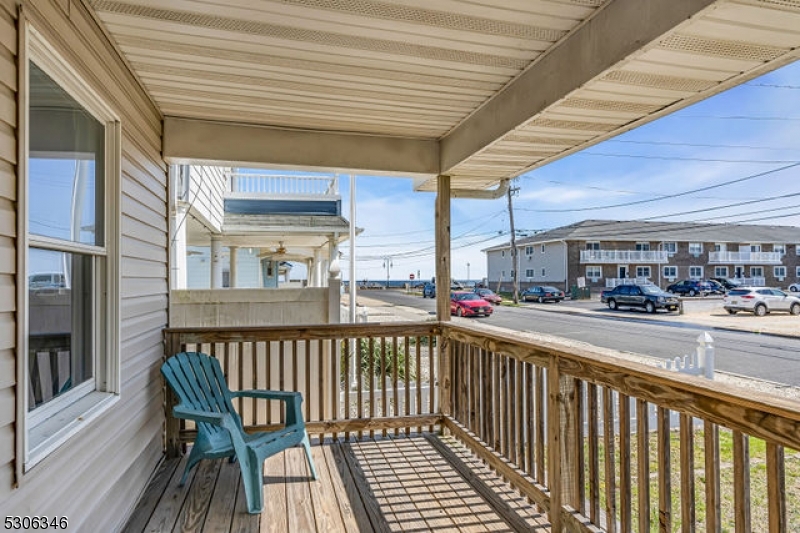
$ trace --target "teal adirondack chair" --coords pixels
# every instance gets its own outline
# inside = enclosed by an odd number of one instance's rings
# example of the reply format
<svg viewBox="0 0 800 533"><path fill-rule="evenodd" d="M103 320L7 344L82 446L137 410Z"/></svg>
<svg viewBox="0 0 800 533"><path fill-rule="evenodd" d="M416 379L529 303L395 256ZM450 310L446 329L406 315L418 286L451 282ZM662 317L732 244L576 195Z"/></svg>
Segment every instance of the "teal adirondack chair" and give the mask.
<svg viewBox="0 0 800 533"><path fill-rule="evenodd" d="M263 463L267 457L300 443L304 446L312 478L317 480L317 474L311 455L310 445L301 410L302 395L297 392L262 390L230 391L217 359L198 352L182 352L171 357L161 366L161 372L181 402L173 410L174 417L196 421L197 427L197 437L192 447L180 485L184 485L190 469L202 459L230 458L239 460L249 513L260 513L263 508ZM244 432L240 417L235 411L231 399L238 397L246 397L271 400L280 400L286 403L286 427L274 431L249 434Z"/></svg>

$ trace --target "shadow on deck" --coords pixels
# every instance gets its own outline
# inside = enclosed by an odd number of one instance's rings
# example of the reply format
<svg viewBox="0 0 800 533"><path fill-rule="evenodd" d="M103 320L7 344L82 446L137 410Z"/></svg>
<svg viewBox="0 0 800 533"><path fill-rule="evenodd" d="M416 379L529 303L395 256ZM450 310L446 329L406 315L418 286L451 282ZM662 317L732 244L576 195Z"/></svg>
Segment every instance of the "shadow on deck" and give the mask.
<svg viewBox="0 0 800 533"><path fill-rule="evenodd" d="M238 465L223 460L203 461L194 470L184 487L178 486L186 459L166 460L154 475L124 530L128 532L157 531L239 532L280 531L291 533L350 531L551 531L545 515L537 510L455 439L426 433L398 437L316 443L311 449L320 476L316 483L310 479L302 448L293 448L267 459L265 464L264 511L261 515L248 515Z"/></svg>

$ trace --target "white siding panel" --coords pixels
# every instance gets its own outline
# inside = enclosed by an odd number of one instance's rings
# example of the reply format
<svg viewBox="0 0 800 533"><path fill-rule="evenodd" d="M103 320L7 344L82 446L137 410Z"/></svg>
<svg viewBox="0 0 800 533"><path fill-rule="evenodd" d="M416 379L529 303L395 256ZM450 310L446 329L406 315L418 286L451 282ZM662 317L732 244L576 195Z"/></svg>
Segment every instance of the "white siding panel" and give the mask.
<svg viewBox="0 0 800 533"><path fill-rule="evenodd" d="M11 387L15 384L16 378L16 365L15 352L9 349L0 350L0 391L7 387Z"/></svg>
<svg viewBox="0 0 800 533"><path fill-rule="evenodd" d="M120 253L123 258L121 292L123 315L122 384L118 402L25 474L19 489L12 488L15 460L14 414L16 390L5 376L0 381L0 506L6 514L69 516L71 530L114 530L123 524L159 460L164 416L162 387L157 375L163 352L159 339L167 322L167 240L166 165L161 159L161 116L111 46L82 2L69 2L68 16L56 2L26 2L26 12L32 23L119 116L122 128L122 173L119 186L123 191ZM0 0L0 183L0 299L5 300L9 279L15 275L16 216L16 150L15 107L16 62L9 46L16 46L16 36L7 33L14 25L10 13L16 11L16 1ZM15 356L16 326L14 312L3 311L6 307L0 301L0 373L10 366L8 359Z"/></svg>
<svg viewBox="0 0 800 533"><path fill-rule="evenodd" d="M16 126L17 116L16 117L17 108L15 99L16 95L12 90L4 85L0 84L0 121L1 121L12 126Z"/></svg>
<svg viewBox="0 0 800 533"><path fill-rule="evenodd" d="M4 160L0 160L0 198L4 198L14 201L16 198L16 167L9 162Z"/></svg>
<svg viewBox="0 0 800 533"><path fill-rule="evenodd" d="M16 13L16 3L0 0L0 7L0 275L0 445L0 508L4 498L13 491L16 450L16 330L16 259L16 178L17 143L16 138L17 113L16 96L17 80L16 57L17 50Z"/></svg>

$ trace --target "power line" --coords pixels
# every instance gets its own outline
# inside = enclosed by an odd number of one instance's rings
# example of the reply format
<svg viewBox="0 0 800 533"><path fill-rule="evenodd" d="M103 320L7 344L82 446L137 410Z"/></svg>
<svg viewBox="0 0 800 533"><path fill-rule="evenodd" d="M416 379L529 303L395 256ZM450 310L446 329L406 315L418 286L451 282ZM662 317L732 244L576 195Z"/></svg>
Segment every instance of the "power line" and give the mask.
<svg viewBox="0 0 800 533"><path fill-rule="evenodd" d="M712 158L689 157L673 156L644 155L628 154L620 154L593 152L587 152L583 151L573 155L609 157L659 160L676 161L698 161L705 162L728 163L766 164L783 164L798 163L798 160L756 160Z"/></svg>
<svg viewBox="0 0 800 533"><path fill-rule="evenodd" d="M777 168L769 170L713 185L673 194L660 196L656 198L647 199L616 204L567 209L530 209L518 208L518 210L532 212L553 213L581 212L616 208L655 202L684 196L718 188L737 183L739 183L790 169L799 166L800 162L797 162Z"/></svg>
<svg viewBox="0 0 800 533"><path fill-rule="evenodd" d="M642 145L685 147L710 148L726 148L741 149L764 150L781 151L800 150L800 147L773 147L745 145L713 144L680 142L660 141L625 140L615 139L611 139L604 142L607 143L618 143Z"/></svg>

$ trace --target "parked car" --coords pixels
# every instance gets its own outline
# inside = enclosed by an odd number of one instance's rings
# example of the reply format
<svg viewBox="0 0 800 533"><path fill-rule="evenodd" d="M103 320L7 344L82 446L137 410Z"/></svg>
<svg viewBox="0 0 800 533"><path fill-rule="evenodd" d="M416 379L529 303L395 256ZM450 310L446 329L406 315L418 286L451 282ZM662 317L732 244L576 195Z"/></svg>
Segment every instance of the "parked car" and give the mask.
<svg viewBox="0 0 800 533"><path fill-rule="evenodd" d="M565 296L565 293L556 287L548 286L532 286L522 292L521 297L522 301L535 301L542 303L549 301L558 303L563 300Z"/></svg>
<svg viewBox="0 0 800 533"><path fill-rule="evenodd" d="M741 287L743 285L741 281L734 278L718 277L714 277L710 280L716 281L720 283L724 286L726 290L728 290Z"/></svg>
<svg viewBox="0 0 800 533"><path fill-rule="evenodd" d="M436 298L436 287L434 283L426 282L423 287L422 294L423 298Z"/></svg>
<svg viewBox="0 0 800 533"><path fill-rule="evenodd" d="M788 290L792 292L796 292L800 291L800 283L794 283L790 285L789 284Z"/></svg>
<svg viewBox="0 0 800 533"><path fill-rule="evenodd" d="M451 293L451 302L450 307L451 311L451 315L454 314L460 317L479 316L488 316L492 314L493 308L491 304L474 292L459 291Z"/></svg>
<svg viewBox="0 0 800 533"><path fill-rule="evenodd" d="M667 286L666 292L683 295L693 296L700 295L705 296L714 292L715 290L711 284L705 281L695 280L683 280Z"/></svg>
<svg viewBox="0 0 800 533"><path fill-rule="evenodd" d="M502 301L502 297L498 295L491 290L487 288L477 288L473 291L480 296L480 297L494 305L499 305Z"/></svg>
<svg viewBox="0 0 800 533"><path fill-rule="evenodd" d="M739 311L753 312L757 316L763 316L774 311L783 311L796 315L800 314L800 298L791 295L779 289L763 287L741 287L729 291L724 300L724 307L729 314L735 314Z"/></svg>
<svg viewBox="0 0 800 533"><path fill-rule="evenodd" d="M634 307L641 308L650 313L654 313L659 309L666 309L673 312L679 308L679 300L673 295L665 292L657 286L653 285L625 284L624 285L619 285L609 290L605 290L601 292L601 302L606 303L611 310L615 310L621 307Z"/></svg>
<svg viewBox="0 0 800 533"><path fill-rule="evenodd" d="M714 294L720 294L724 295L728 290L722 283L714 279L710 279L705 281L712 286Z"/></svg>

